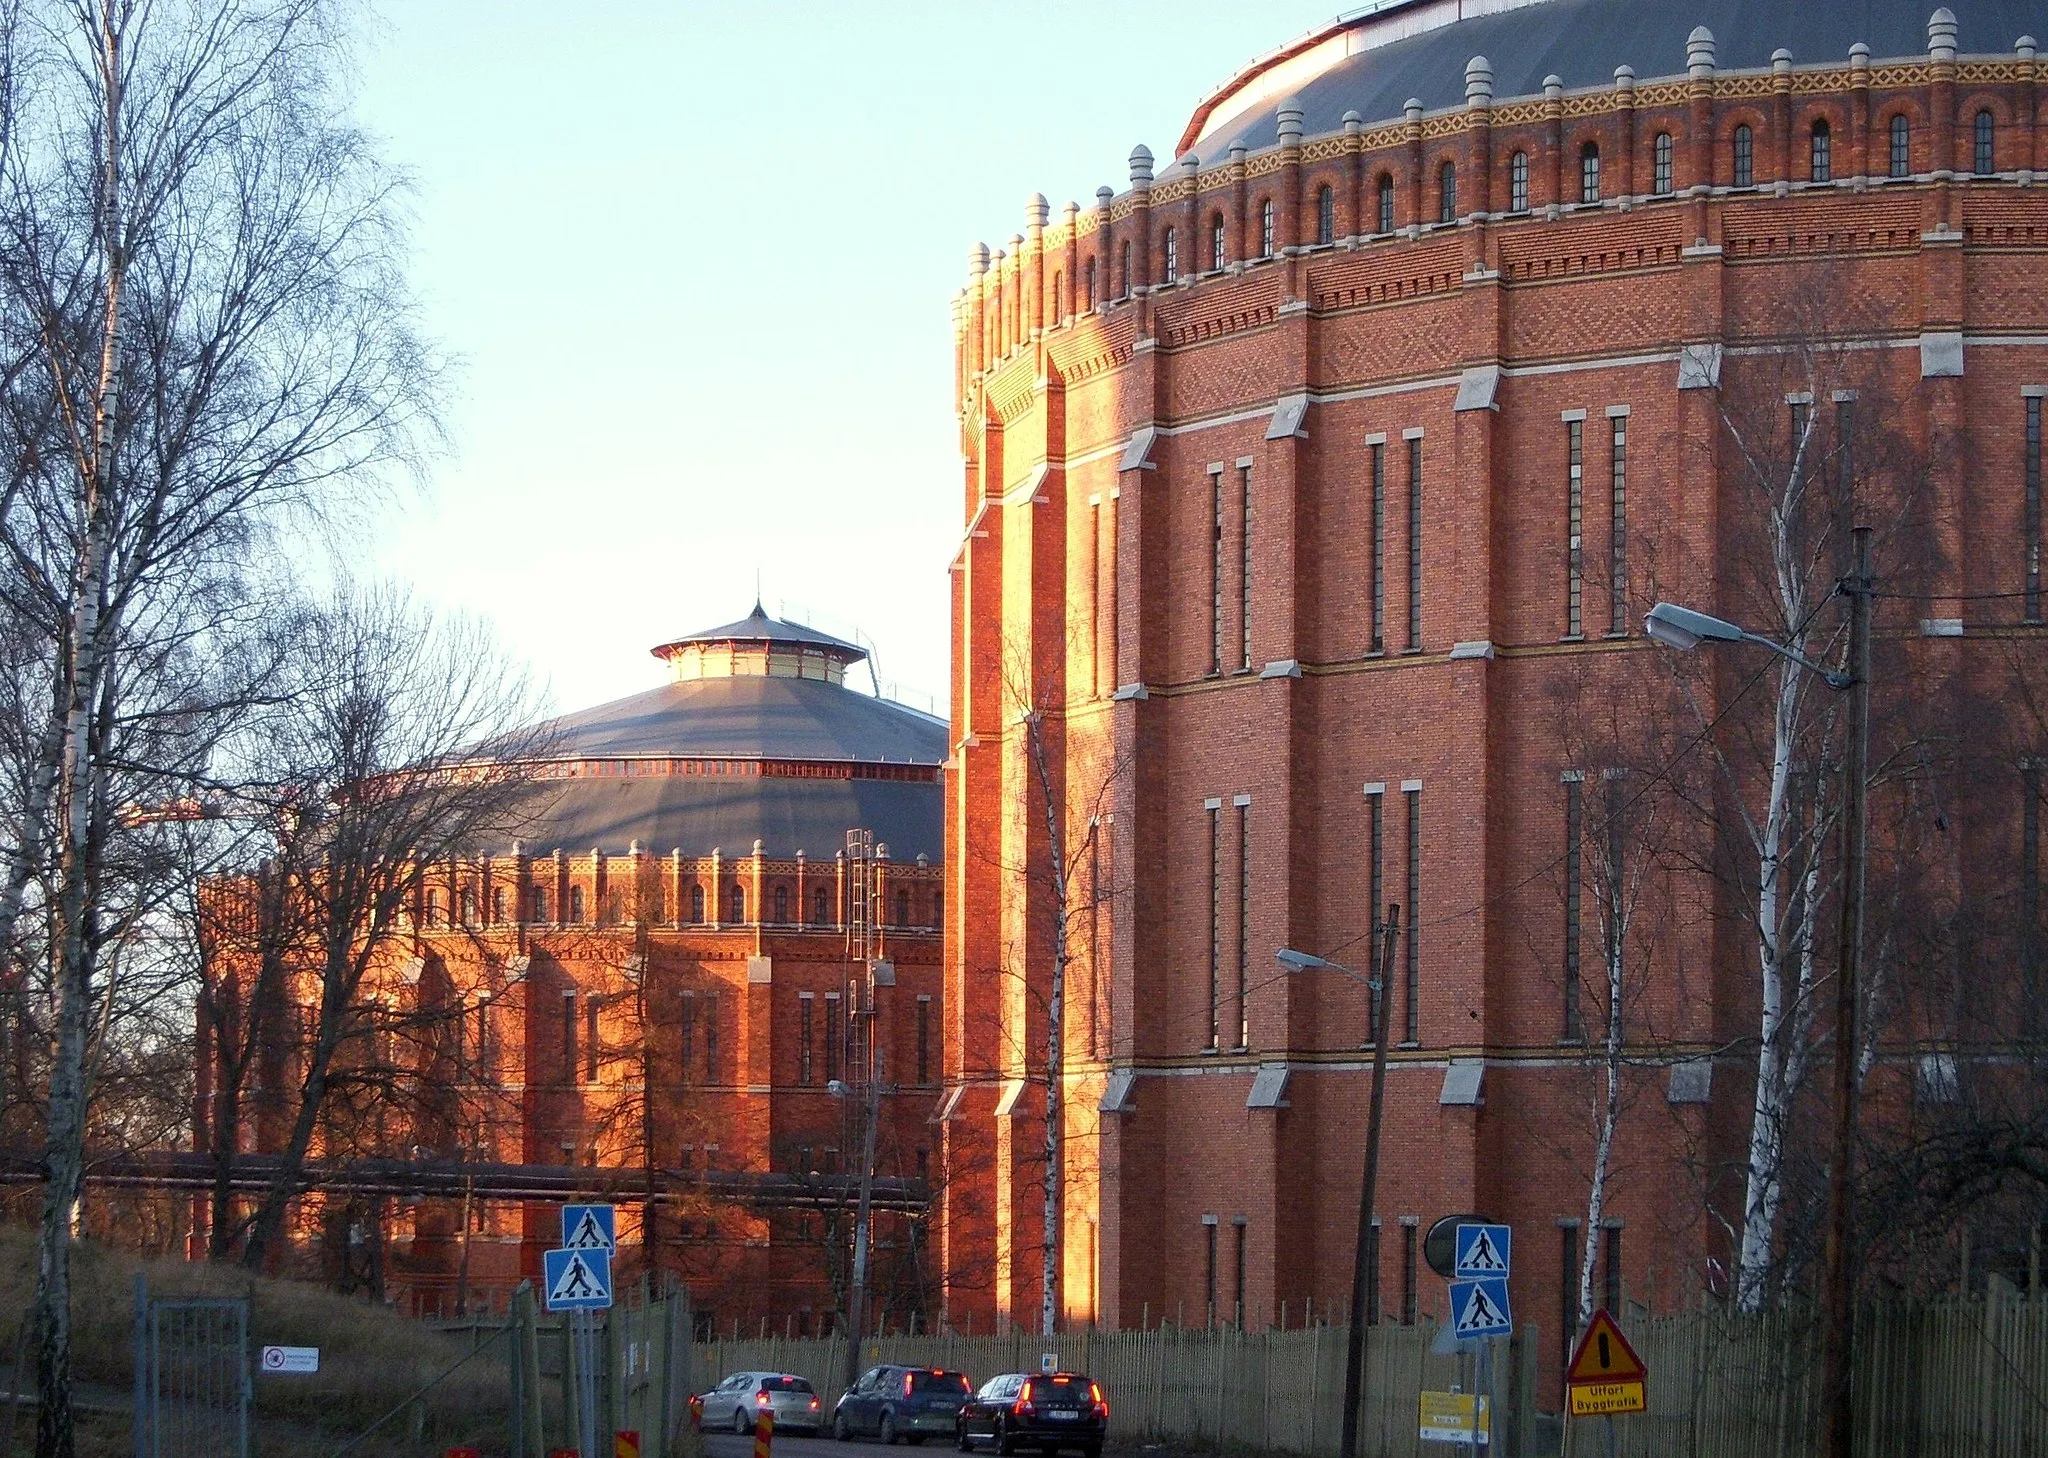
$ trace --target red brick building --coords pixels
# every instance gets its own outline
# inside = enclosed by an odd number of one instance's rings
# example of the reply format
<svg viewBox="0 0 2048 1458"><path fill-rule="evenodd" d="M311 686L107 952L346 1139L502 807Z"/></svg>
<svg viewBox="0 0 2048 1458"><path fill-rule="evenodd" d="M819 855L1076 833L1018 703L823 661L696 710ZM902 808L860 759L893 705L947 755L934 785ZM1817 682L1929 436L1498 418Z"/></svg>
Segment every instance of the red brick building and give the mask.
<svg viewBox="0 0 2048 1458"><path fill-rule="evenodd" d="M860 1082L867 1063L858 1007L868 980L854 935L864 901L877 976L875 1028L885 1089L877 1166L888 1187L878 1231L876 1310L898 1323L921 1313L929 1113L941 1078L940 964L943 721L847 684L865 649L755 609L747 619L657 646L673 681L548 725L520 842L425 874L402 934L379 959L370 998L415 1013L416 1036L382 1041L376 1055L396 1061L386 1095L327 1112L314 1158L335 1161L339 1177L299 1201L292 1262L334 1275L378 1247L377 1286L411 1310L496 1309L558 1239L564 1197L616 1199L621 1209L621 1280L651 1269L682 1274L711 1321L824 1329L842 1306L851 1233L848 1195L861 1158L862 1104L831 1085ZM253 1156L280 1149L298 1084L299 1050L287 1044L270 1053L239 1146ZM210 1149L212 1056L201 1050L196 1149ZM849 862L849 831L871 835L863 898L860 856Z"/></svg>
<svg viewBox="0 0 2048 1458"><path fill-rule="evenodd" d="M1517 1317L1555 1334L1588 1239L1598 1239L1602 1298L1665 1306L1716 1285L1731 1262L1731 1231L1702 1216L1698 1161L1742 1157L1756 1063L1755 957L1711 893L1681 888L1646 979L1626 1164L1598 1233L1586 1231L1590 1050L1562 969L1580 956L1580 824L1601 777L1554 714L1561 684L1619 685L1649 662L1641 615L1656 598L1729 603L1743 474L1717 406L1787 347L1788 319L1818 279L1854 305L1853 352L1925 451L1942 562L1921 602L1880 616L1932 690L1968 679L1971 664L2039 652L2039 413L2048 382L2048 75L2034 48L2048 11L1998 0L1928 14L1910 3L1657 7L1619 0L1410 0L1337 22L1254 63L1200 104L1165 167L1134 151L1128 187L1052 216L1039 197L1004 251L976 247L955 316L966 530L954 568L954 767L948 782L947 1164L939 1242L952 1320L1037 1319L1044 1094L1056 900L1068 905L1062 1307L1069 1322L1276 1321L1346 1308L1368 1084L1366 995L1334 974L1278 975L1283 945L1367 967L1375 907L1399 902L1407 924L1388 1005L1394 1037L1376 1299L1384 1316L1443 1311L1444 1286L1417 1262L1418 1233L1441 1214L1478 1209L1515 1224ZM1980 825L1985 862L2037 876L2037 842L2020 849L2015 794ZM1065 850L1085 860L1059 881L1042 802L1049 783ZM1755 663L1726 658L1707 690L1729 694ZM1051 771L1034 771L1026 711L1042 726Z"/></svg>

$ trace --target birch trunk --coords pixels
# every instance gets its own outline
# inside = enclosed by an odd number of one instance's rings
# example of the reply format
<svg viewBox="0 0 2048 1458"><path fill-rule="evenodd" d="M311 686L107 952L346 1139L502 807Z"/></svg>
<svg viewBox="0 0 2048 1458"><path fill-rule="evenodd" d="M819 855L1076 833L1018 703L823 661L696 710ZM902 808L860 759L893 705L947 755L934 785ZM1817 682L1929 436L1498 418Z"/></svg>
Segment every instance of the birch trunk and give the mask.
<svg viewBox="0 0 2048 1458"><path fill-rule="evenodd" d="M1035 713L1027 718L1027 733L1033 768L1044 803L1048 837L1048 869L1052 902L1052 973L1048 1003L1046 1066L1047 1081L1043 1207L1044 1237L1042 1264L1041 1333L1050 1337L1057 1329L1063 1233L1062 1211L1064 982L1068 955L1068 903L1067 872L1061 812L1041 731L1041 718Z"/></svg>

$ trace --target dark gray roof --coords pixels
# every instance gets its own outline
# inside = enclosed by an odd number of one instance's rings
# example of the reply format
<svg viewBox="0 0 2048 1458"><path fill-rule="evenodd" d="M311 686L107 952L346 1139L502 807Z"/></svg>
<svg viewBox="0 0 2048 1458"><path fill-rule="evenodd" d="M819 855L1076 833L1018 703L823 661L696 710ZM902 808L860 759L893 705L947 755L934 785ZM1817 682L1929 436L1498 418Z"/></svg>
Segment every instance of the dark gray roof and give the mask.
<svg viewBox="0 0 2048 1458"><path fill-rule="evenodd" d="M567 759L648 757L797 759L937 765L947 756L947 728L944 720L822 680L758 676L709 677L676 682L557 719L543 730L552 738L548 757Z"/></svg>
<svg viewBox="0 0 2048 1458"><path fill-rule="evenodd" d="M943 860L943 792L941 784L861 779L670 775L550 781L535 791L533 819L519 831L529 853L606 851L621 854L637 839L648 854L707 855L716 848L731 856L749 855L758 837L767 856L787 858L802 850L808 858L828 860L844 847L848 829L866 827L897 861L925 854L935 863Z"/></svg>
<svg viewBox="0 0 2048 1458"><path fill-rule="evenodd" d="M1356 109L1369 124L1397 117L1410 96L1431 110L1464 103L1464 66L1473 55L1486 55L1495 72L1495 98L1540 94L1545 76L1556 73L1567 88L1611 84L1615 68L1626 63L1643 79L1684 74L1688 33L1704 23L1717 39L1717 65L1728 70L1767 67L1774 49L1788 48L1796 64L1846 62L1850 45L1862 41L1878 59L1926 55L1928 18L1942 0L1821 0L1797 4L1779 0L1682 0L1677 5L1637 0L1548 0L1530 7L1462 20L1346 58L1298 89L1307 136L1340 131L1345 111ZM2023 33L2048 40L2048 0L1947 0L1959 24L1959 49L1964 53L2007 53ZM1197 144L1205 164L1221 161L1234 141L1256 151L1277 143L1277 96L1234 118L1227 99L1218 106L1218 129Z"/></svg>
<svg viewBox="0 0 2048 1458"><path fill-rule="evenodd" d="M770 617L758 601L747 617L725 625L688 634L650 650L657 656L666 656L668 650L688 643L727 642L764 642L798 644L835 650L835 655L851 663L868 657L866 649L807 626Z"/></svg>

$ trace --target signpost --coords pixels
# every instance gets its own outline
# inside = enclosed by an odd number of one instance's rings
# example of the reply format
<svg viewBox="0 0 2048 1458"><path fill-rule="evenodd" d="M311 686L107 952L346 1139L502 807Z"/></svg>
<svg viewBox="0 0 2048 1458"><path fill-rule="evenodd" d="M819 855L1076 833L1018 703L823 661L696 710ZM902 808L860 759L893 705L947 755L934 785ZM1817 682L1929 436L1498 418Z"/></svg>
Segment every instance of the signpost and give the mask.
<svg viewBox="0 0 2048 1458"><path fill-rule="evenodd" d="M1473 1450L1490 1442L1490 1401L1493 1384L1491 1338L1512 1335L1513 1325L1509 1288L1512 1254L1512 1228L1474 1216L1438 1221L1430 1233L1432 1266L1450 1277L1448 1291L1452 1322L1443 1334L1460 1357L1461 1386L1477 1390L1421 1394L1420 1435L1423 1440L1456 1443ZM1467 1382L1467 1359L1477 1352L1477 1382Z"/></svg>
<svg viewBox="0 0 2048 1458"><path fill-rule="evenodd" d="M1566 1371L1570 1415L1575 1416L1611 1416L1647 1412L1647 1368L1605 1308L1594 1313Z"/></svg>
<svg viewBox="0 0 2048 1458"><path fill-rule="evenodd" d="M1419 1435L1421 1440L1452 1443L1468 1446L1486 1446L1490 1444L1490 1403L1485 1395L1422 1391L1419 1404Z"/></svg>
<svg viewBox="0 0 2048 1458"><path fill-rule="evenodd" d="M615 1249L615 1208L610 1205L565 1205L562 1214L562 1247L544 1252L543 1287L547 1310L568 1312L577 1358L580 1458L603 1458L597 1447L597 1346L592 1312L612 1306L612 1259Z"/></svg>

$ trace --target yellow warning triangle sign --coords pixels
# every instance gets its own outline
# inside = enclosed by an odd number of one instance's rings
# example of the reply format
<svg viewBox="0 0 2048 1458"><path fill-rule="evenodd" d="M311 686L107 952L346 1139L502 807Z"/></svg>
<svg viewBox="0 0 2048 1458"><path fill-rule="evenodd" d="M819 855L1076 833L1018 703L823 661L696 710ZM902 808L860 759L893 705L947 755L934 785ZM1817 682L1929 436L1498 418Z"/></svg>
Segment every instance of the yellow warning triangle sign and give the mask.
<svg viewBox="0 0 2048 1458"><path fill-rule="evenodd" d="M1647 1377L1646 1366L1627 1340L1609 1313L1603 1308L1594 1313L1572 1357L1566 1376L1567 1384L1625 1381L1641 1381Z"/></svg>

